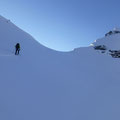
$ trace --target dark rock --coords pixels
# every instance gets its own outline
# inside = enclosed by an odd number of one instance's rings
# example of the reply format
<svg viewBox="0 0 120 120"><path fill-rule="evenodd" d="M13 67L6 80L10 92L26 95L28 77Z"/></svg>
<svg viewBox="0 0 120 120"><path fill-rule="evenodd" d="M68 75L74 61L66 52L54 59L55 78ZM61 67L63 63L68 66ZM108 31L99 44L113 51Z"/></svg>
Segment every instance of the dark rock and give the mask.
<svg viewBox="0 0 120 120"><path fill-rule="evenodd" d="M94 46L94 49L97 50L106 50L106 46L104 45L97 45L99 46Z"/></svg>
<svg viewBox="0 0 120 120"><path fill-rule="evenodd" d="M111 56L115 58L120 58L120 50L109 50Z"/></svg>

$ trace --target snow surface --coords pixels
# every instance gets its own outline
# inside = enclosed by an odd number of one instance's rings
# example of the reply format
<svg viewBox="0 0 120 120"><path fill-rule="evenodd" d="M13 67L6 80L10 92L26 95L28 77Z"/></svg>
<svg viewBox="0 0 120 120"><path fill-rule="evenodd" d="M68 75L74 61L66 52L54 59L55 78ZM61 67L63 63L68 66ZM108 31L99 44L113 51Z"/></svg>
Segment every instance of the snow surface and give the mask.
<svg viewBox="0 0 120 120"><path fill-rule="evenodd" d="M14 24L2 17L0 17L0 120L120 120L120 76L120 59L113 58L107 54L102 54L94 50L92 46L88 47L80 48L74 50L70 52L61 52L55 51L45 47L40 44L32 37L14 25ZM120 45L120 35L114 35L98 40L95 44L104 44L111 48L112 47L115 49L119 49ZM20 42L21 46L20 56L14 56L14 47L17 42Z"/></svg>

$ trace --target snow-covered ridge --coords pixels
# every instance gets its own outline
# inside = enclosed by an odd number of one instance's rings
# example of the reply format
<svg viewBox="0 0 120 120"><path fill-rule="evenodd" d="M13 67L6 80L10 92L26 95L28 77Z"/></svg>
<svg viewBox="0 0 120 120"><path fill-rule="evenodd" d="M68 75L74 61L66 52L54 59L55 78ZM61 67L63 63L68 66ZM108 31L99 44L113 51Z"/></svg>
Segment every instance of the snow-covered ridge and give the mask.
<svg viewBox="0 0 120 120"><path fill-rule="evenodd" d="M87 47L76 49L74 51L63 53L65 52L58 52L47 48L41 45L28 34L14 25L14 24L9 21L5 19L0 17L0 120L120 120L120 113L119 115L120 108L120 97L119 93L120 89L120 81L119 77L120 67L120 59L114 59L110 56L106 54L101 54L94 49L94 46ZM118 46L120 35L116 33L115 35L107 36L104 38L98 40L92 45L106 45L110 49L119 49L119 44ZM21 45L21 49L19 57L14 55L14 46L18 41Z"/></svg>
<svg viewBox="0 0 120 120"><path fill-rule="evenodd" d="M35 50L40 49L51 51L54 51L55 53L55 51L44 46L39 43L29 34L18 27L9 20L4 18L5 17L0 16L0 43L1 41L0 47L0 51L4 51L4 49L6 53L6 51L10 52L8 54L14 53L14 47L17 42L21 44L22 48L21 50L25 52L24 53L23 55L26 54L30 53L27 51L31 51L32 53L32 50L37 49Z"/></svg>
<svg viewBox="0 0 120 120"><path fill-rule="evenodd" d="M100 39L98 39L91 45L95 46L100 45L104 45L109 49L115 50L119 50L120 48L120 31L116 30L114 30L107 33L108 34L110 35L107 35L104 37Z"/></svg>
<svg viewBox="0 0 120 120"><path fill-rule="evenodd" d="M104 38L98 39L93 43L91 44L92 48L93 46L95 50L98 50L102 52L100 53L106 53L112 56L112 57L119 58L120 58L120 30L116 29L112 30L114 31L108 31L110 32L106 33Z"/></svg>

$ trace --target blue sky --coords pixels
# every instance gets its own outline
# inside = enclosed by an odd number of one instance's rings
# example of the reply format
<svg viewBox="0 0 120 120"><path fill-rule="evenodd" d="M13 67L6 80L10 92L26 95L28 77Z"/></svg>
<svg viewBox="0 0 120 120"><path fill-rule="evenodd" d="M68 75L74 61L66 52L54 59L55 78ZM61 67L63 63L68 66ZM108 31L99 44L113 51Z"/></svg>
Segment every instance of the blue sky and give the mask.
<svg viewBox="0 0 120 120"><path fill-rule="evenodd" d="M120 27L120 12L119 14L120 8L120 1L118 0L0 0L0 14L4 17L11 20L14 23L19 27L24 30L30 34L38 41L42 44L50 48L61 51L68 51L78 47L88 46L91 43L98 38L103 37L105 33L115 27Z"/></svg>

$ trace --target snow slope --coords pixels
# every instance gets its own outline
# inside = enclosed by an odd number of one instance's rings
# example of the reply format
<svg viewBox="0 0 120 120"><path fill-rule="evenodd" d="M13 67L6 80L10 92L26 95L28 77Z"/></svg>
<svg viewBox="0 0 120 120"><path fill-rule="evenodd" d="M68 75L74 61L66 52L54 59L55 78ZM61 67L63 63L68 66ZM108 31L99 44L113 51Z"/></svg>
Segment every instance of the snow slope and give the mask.
<svg viewBox="0 0 120 120"><path fill-rule="evenodd" d="M120 97L119 93L120 89L120 80L119 76L120 72L120 59L113 58L107 54L102 54L94 50L92 46L88 47L75 49L74 51L68 52L58 52L45 47L40 44L36 41L30 35L26 33L4 18L0 16L0 120L120 120ZM118 36L107 37L98 41L103 41L108 44L117 49L119 48L119 45L115 43L114 37L119 39L120 35L116 35ZM14 45L18 42L20 42L21 46L20 56L14 56ZM115 44L113 46L108 42L110 41ZM100 44L96 42L95 44Z"/></svg>

